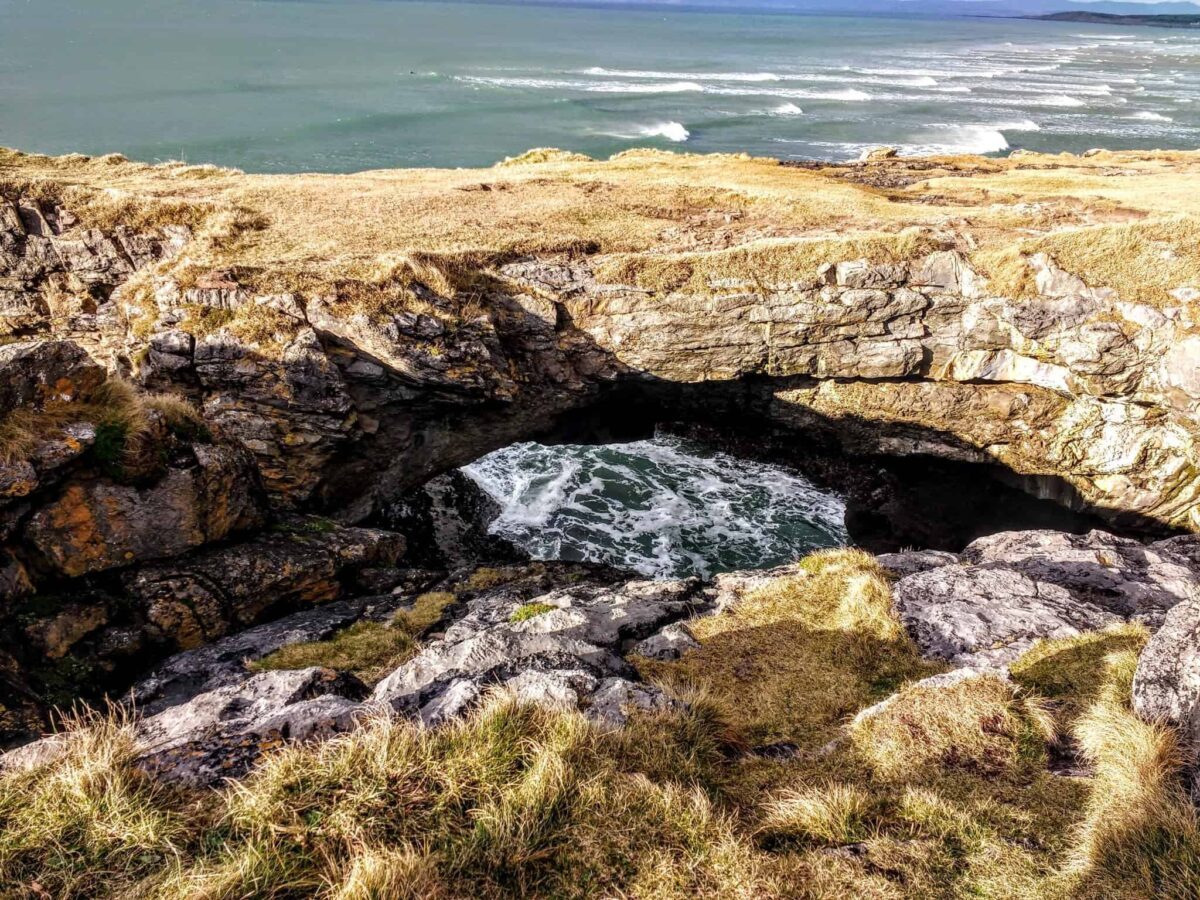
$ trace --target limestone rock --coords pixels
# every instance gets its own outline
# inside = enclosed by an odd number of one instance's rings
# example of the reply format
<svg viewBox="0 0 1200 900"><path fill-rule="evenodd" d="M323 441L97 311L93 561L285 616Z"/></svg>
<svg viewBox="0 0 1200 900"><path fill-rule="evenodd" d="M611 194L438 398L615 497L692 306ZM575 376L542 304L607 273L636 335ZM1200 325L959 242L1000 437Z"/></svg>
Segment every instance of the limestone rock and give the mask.
<svg viewBox="0 0 1200 900"><path fill-rule="evenodd" d="M401 606L404 598L367 596L338 601L303 610L222 638L204 646L173 655L133 687L132 695L139 710L146 715L153 715L165 709L185 702L197 695L238 684L248 677L247 663L255 661L289 645L325 640L343 628L365 618L385 618Z"/></svg>
<svg viewBox="0 0 1200 900"><path fill-rule="evenodd" d="M365 689L351 678L320 668L264 672L236 684L218 688L142 720L136 729L143 752L141 766L161 776L192 784L209 784L243 774L263 751L289 741L301 741L346 730L362 712L358 701Z"/></svg>
<svg viewBox="0 0 1200 900"><path fill-rule="evenodd" d="M1039 638L1065 638L1126 620L1141 621L1153 627L1161 623L1168 610L1182 602L1200 599L1200 572L1180 553L1160 544L1148 546L1100 532L1080 536L1056 532L1036 531L1002 533L978 540L966 548L959 562L904 577L894 587L894 598L902 621L924 653L963 666L1001 666L1013 661Z"/></svg>
<svg viewBox="0 0 1200 900"><path fill-rule="evenodd" d="M630 704L660 708L656 693L642 686L625 689L609 679L626 682L634 672L622 657L629 647L668 624L707 606L696 581L668 582L631 581L623 584L581 583L532 597L539 610L529 618L518 615L523 600L504 588L483 591L466 602L466 612L415 657L382 680L374 689L373 698L404 714L419 717L428 722L443 720L476 700L489 685L504 685L526 699L558 705L596 706L595 715L622 722L622 708ZM594 695L603 688L599 702Z"/></svg>
<svg viewBox="0 0 1200 900"><path fill-rule="evenodd" d="M909 551L881 554L876 557L882 567L897 576L902 577L927 571L959 562L959 557L955 554L943 551L926 550L922 551Z"/></svg>
<svg viewBox="0 0 1200 900"><path fill-rule="evenodd" d="M1179 727L1188 741L1195 747L1200 746L1200 601L1192 601L1178 604L1169 612L1163 625L1152 637L1140 656L1133 684L1132 697L1134 709L1143 718L1149 721L1170 723Z"/></svg>
<svg viewBox="0 0 1200 900"><path fill-rule="evenodd" d="M26 538L61 574L72 577L176 555L264 522L263 504L250 458L244 451L232 447L196 445L193 465L187 468L171 468L159 482L146 488L112 483L105 479L71 481L51 502L36 510L26 530Z"/></svg>
<svg viewBox="0 0 1200 900"><path fill-rule="evenodd" d="M683 623L672 623L655 634L635 644L630 653L652 659L662 661L676 660L690 650L697 649L700 645L691 634Z"/></svg>
<svg viewBox="0 0 1200 900"><path fill-rule="evenodd" d="M293 532L267 534L238 545L205 551L139 569L125 578L125 588L144 610L150 630L156 637L182 649L192 649L240 627L255 624L270 610L281 611L338 599L343 593L343 580L360 568L392 564L404 550L404 540L398 535L371 529L343 528L308 531L302 521Z"/></svg>

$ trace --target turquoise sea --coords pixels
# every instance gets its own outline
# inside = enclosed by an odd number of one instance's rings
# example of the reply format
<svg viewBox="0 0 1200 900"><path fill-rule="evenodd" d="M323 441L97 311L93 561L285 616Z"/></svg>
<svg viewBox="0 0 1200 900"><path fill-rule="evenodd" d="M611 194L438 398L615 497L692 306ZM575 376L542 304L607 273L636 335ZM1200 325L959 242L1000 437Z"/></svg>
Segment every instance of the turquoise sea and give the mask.
<svg viewBox="0 0 1200 900"><path fill-rule="evenodd" d="M137 159L220 163L258 172L345 171L384 167L484 165L535 146L555 146L603 156L640 144L696 151L742 151L785 158L852 158L866 145L897 144L907 152L935 150L999 153L1018 146L1042 151L1200 146L1200 35L1177 31L992 19L879 19L360 0L0 0L0 144L44 152L120 152Z"/></svg>

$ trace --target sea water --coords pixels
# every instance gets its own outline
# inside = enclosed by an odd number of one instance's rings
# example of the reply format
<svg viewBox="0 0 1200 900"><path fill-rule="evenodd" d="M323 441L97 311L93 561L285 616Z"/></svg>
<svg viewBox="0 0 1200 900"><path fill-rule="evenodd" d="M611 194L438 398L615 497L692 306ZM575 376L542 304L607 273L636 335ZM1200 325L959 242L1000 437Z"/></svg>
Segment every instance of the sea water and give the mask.
<svg viewBox="0 0 1200 900"><path fill-rule="evenodd" d="M797 474L773 466L730 456L673 436L659 436L649 440L600 446L517 444L488 455L463 470L500 504L502 512L492 525L492 532L510 539L538 558L606 563L654 577L709 576L722 571L769 567L791 562L816 549L847 544L844 503Z"/></svg>
<svg viewBox="0 0 1200 900"><path fill-rule="evenodd" d="M833 18L794 15L353 0L0 0L0 144L41 152L123 153L137 159L219 163L257 172L346 171L399 166L479 166L539 146L554 146L603 157L634 146L741 152L792 159L849 159L873 144L894 144L906 152L1003 153L1017 147L1052 152L1107 148L1193 148L1200 144L1200 35L1176 30L993 19Z"/></svg>

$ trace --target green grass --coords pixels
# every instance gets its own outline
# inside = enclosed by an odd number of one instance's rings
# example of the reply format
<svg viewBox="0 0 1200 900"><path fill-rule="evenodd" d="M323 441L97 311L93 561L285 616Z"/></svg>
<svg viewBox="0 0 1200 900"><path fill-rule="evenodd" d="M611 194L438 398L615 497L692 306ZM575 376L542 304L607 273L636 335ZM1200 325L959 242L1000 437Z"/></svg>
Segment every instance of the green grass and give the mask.
<svg viewBox="0 0 1200 900"><path fill-rule="evenodd" d="M543 603L534 602L523 604L513 611L509 618L510 622L517 623L525 621L550 612L556 611L558 607Z"/></svg>

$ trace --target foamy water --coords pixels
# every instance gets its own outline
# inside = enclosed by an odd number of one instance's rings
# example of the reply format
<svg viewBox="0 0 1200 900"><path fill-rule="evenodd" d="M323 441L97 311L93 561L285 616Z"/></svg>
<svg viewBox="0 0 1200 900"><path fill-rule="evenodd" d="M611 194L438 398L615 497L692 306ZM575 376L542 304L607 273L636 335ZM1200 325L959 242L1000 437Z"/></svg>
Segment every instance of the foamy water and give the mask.
<svg viewBox="0 0 1200 900"><path fill-rule="evenodd" d="M846 544L844 504L801 477L774 467L715 453L671 436L651 440L603 446L517 444L483 458L463 470L500 503L503 511L491 530L525 547L535 558L603 562L657 578L696 574L706 577L721 571L772 566L792 561L817 548Z"/></svg>
<svg viewBox="0 0 1200 900"><path fill-rule="evenodd" d="M1002 154L1021 148L1048 152L1200 145L1200 33L997 19L890 19L451 3L332 0L251 3L246 0L156 0L151 17L143 0L57 0L53 3L0 0L0 144L44 152L119 152L145 160L179 158L237 166L252 171L346 171L387 167L487 165L535 146L554 146L604 157L635 146L849 160L865 147L891 143L904 153L959 152Z"/></svg>

